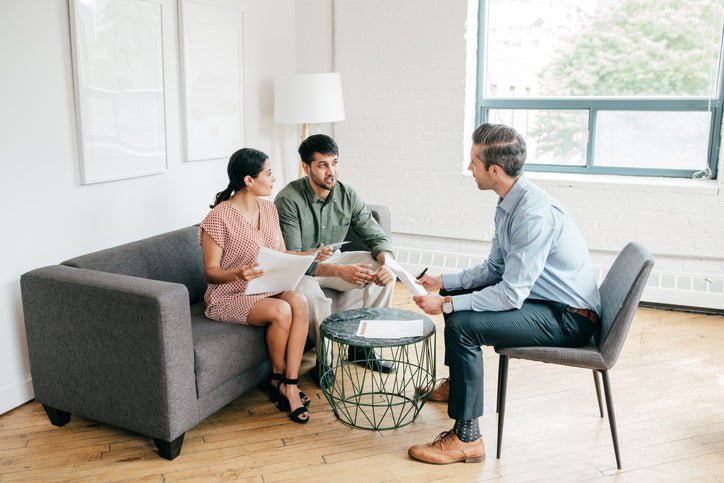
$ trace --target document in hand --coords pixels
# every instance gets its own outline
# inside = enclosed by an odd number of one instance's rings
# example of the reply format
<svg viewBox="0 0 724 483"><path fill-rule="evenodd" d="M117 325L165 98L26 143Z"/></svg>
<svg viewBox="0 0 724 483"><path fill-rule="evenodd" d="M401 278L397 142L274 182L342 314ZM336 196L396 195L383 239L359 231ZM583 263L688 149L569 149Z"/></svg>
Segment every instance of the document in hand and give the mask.
<svg viewBox="0 0 724 483"><path fill-rule="evenodd" d="M295 288L308 268L314 260L316 256L316 252L307 256L293 255L262 247L258 253L256 261L260 263L258 269L265 269L267 273L257 278L251 280L247 285L245 294L250 295L262 293L291 290Z"/></svg>
<svg viewBox="0 0 724 483"><path fill-rule="evenodd" d="M427 292L422 285L416 283L415 278L395 260L390 257L385 259L385 263L392 271L414 295L426 295Z"/></svg>

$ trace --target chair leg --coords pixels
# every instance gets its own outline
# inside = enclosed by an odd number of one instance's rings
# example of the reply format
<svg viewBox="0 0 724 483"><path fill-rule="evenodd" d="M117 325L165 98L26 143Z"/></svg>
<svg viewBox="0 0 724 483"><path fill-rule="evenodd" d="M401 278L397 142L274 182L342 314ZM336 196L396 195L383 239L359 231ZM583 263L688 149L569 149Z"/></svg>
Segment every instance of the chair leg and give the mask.
<svg viewBox="0 0 724 483"><path fill-rule="evenodd" d="M499 373L498 398L498 424L497 447L497 459L500 459L502 446L502 440L504 421L506 398L506 393L507 379L509 356L505 355L500 355L499 362Z"/></svg>
<svg viewBox="0 0 724 483"><path fill-rule="evenodd" d="M615 417L612 394L608 375L608 371L601 371L608 414L610 427L611 431L615 454L618 470L622 468L621 464L617 433Z"/></svg>
<svg viewBox="0 0 724 483"><path fill-rule="evenodd" d="M598 372L596 370L592 370L594 382L597 398L600 417L603 418L604 416L602 402L600 385Z"/></svg>
<svg viewBox="0 0 724 483"><path fill-rule="evenodd" d="M183 433L173 441L167 441L159 439L154 438L154 441L157 447L160 456L167 460L172 460L176 458L180 454L185 434Z"/></svg>
<svg viewBox="0 0 724 483"><path fill-rule="evenodd" d="M498 376L497 385L498 389L500 388L501 384L502 370L502 365L499 359L498 372ZM500 391L498 390L496 399L496 414L499 413L500 403Z"/></svg>

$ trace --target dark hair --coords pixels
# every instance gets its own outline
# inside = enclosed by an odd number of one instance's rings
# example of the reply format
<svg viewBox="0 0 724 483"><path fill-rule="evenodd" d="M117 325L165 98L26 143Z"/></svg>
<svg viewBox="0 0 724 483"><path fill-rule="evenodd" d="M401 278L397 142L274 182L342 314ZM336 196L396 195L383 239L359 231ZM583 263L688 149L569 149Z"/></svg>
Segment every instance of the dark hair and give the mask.
<svg viewBox="0 0 724 483"><path fill-rule="evenodd" d="M509 176L518 177L522 171L527 154L525 141L519 133L511 127L501 124L494 124L484 123L473 132L472 139L473 143L481 146L477 156L484 162L486 169L493 165L501 167Z"/></svg>
<svg viewBox="0 0 724 483"><path fill-rule="evenodd" d="M301 143L298 150L301 160L308 165L310 165L316 152L325 155L332 154L336 156L339 154L337 145L333 138L323 134L317 134L308 137Z"/></svg>
<svg viewBox="0 0 724 483"><path fill-rule="evenodd" d="M214 204L209 206L213 208L223 201L230 199L233 192L239 191L245 189L245 184L244 180L247 175L256 178L262 170L264 164L268 157L265 153L251 148L242 148L231 155L227 168L228 177L230 182L226 189L216 194Z"/></svg>

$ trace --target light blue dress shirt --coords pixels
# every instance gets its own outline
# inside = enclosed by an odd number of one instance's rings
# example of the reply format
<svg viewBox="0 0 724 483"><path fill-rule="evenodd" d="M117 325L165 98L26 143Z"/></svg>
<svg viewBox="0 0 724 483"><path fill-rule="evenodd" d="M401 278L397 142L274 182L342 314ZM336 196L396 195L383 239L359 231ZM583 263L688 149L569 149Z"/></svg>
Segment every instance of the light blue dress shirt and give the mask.
<svg viewBox="0 0 724 483"><path fill-rule="evenodd" d="M495 216L495 231L489 256L483 263L460 272L442 275L443 287L449 290L483 288L470 294L452 296L454 311L502 311L520 308L526 299L539 299L563 303L574 308L591 309L600 315L600 297L590 256L583 238L570 216L553 198L522 175L505 197L499 200Z"/></svg>

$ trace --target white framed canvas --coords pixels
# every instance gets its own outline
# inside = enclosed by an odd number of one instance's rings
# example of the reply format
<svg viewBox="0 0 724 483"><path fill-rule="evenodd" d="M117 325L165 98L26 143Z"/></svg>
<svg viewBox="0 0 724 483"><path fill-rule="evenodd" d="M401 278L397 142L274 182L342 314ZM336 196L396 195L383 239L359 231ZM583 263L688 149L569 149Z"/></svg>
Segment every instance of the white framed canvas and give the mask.
<svg viewBox="0 0 724 483"><path fill-rule="evenodd" d="M179 33L181 41L182 85L182 110L185 134L184 153L186 161L194 161L227 158L236 150L243 147L245 139L243 47L243 13L235 9L200 1L182 0L179 4Z"/></svg>
<svg viewBox="0 0 724 483"><path fill-rule="evenodd" d="M167 166L164 89L162 19L163 13L161 0L69 0L78 140L82 183L89 184L148 175L164 172Z"/></svg>

